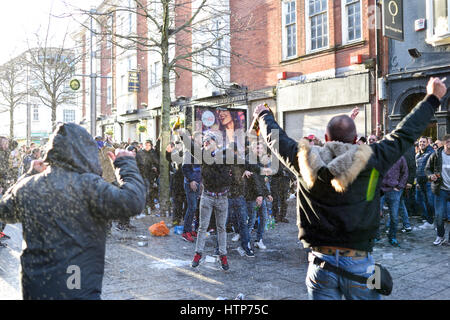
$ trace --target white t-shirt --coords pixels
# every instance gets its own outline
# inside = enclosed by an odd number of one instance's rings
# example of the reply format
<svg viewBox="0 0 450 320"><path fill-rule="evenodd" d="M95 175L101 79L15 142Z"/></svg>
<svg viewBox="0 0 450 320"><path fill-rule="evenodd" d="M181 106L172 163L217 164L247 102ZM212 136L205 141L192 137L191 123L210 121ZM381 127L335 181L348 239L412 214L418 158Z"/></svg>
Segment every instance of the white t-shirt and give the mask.
<svg viewBox="0 0 450 320"><path fill-rule="evenodd" d="M450 155L447 155L443 149L442 154L442 175L443 183L441 187L441 189L445 190L450 191Z"/></svg>

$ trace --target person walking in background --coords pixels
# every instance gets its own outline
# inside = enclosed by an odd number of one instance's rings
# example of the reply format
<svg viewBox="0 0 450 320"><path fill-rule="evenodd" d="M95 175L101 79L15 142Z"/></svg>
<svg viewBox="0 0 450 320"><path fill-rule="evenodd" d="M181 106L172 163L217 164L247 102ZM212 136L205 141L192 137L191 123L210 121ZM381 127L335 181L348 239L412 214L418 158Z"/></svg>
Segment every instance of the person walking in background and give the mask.
<svg viewBox="0 0 450 320"><path fill-rule="evenodd" d="M428 143L428 137L422 136L419 140L419 151L416 155L416 164L417 168L416 173L416 202L422 210L422 217L424 221L423 225L419 226L419 228L424 229L430 229L434 228L433 223L434 212L434 208L433 201L434 203L433 195L431 189L431 183L429 182L425 172L425 168L429 157L433 154L434 150Z"/></svg>
<svg viewBox="0 0 450 320"><path fill-rule="evenodd" d="M400 207L402 206L402 210L407 210L404 208L404 203L401 203L401 197L408 179L408 167L405 158L402 156L389 170L385 175L382 181L381 189L384 194L384 200L389 210L389 221L388 225L389 231L388 235L389 243L393 246L397 247L400 246L396 237L398 221L398 215Z"/></svg>
<svg viewBox="0 0 450 320"><path fill-rule="evenodd" d="M435 216L437 232L437 237L433 244L436 245L442 245L447 241L445 238L445 232L444 221L448 216L450 197L450 135L447 134L442 138L443 146L433 153L430 157L425 168L425 172L428 178L431 182L431 187L432 191L435 196ZM449 234L449 243L450 241L450 232Z"/></svg>

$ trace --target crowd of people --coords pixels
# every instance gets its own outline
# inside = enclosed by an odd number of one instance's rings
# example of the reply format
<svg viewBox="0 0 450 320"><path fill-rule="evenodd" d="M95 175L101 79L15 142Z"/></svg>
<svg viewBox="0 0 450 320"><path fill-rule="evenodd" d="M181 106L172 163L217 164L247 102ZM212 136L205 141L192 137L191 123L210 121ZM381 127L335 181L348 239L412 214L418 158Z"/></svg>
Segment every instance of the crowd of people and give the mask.
<svg viewBox="0 0 450 320"><path fill-rule="evenodd" d="M212 131L191 133L180 129L170 144L163 149L158 138L154 148L152 141L119 143L100 137L92 138L86 130L74 124L60 124L51 138L44 154L34 148L21 155L23 148L5 138L0 139L0 180L3 196L0 205L0 221L7 223L22 223L27 249L22 256L22 285L24 298L67 298L100 299L106 237L112 221L117 221L118 231L125 231L133 228L129 218L158 212L160 165L160 152L164 152L169 164L172 220L174 225L183 225L182 240L194 243L192 265L196 269L203 260L208 231L216 234L215 254L223 270L229 270L227 255L227 232L234 232L232 241L240 241L237 251L248 257L255 257L255 249L265 250L264 235L270 214L279 223L287 223L287 198L292 188L296 190L299 237L305 248L310 248L306 285L310 299L380 299L379 291L354 283L371 276L370 268L374 263L371 253L380 236L380 220L385 206L390 220L386 223L389 244L399 246L396 236L400 209L404 232L412 231L408 217L419 212L423 219L422 229L437 227L437 237L434 246L446 243L444 222L448 217L450 186L450 135L446 135L432 145L427 137L420 137L447 91L445 84L437 78L431 78L427 88L427 95L397 127L394 131L382 139L372 135L366 138L358 138L354 120L357 114L334 116L326 126L325 144L312 135L298 141L291 139L277 123L270 109L264 105L256 106L253 117L262 136L246 140L244 147L227 134L227 139ZM75 292L66 286L67 268L70 264L83 268L84 275L82 289ZM54 264L52 273L48 272L44 262Z"/></svg>

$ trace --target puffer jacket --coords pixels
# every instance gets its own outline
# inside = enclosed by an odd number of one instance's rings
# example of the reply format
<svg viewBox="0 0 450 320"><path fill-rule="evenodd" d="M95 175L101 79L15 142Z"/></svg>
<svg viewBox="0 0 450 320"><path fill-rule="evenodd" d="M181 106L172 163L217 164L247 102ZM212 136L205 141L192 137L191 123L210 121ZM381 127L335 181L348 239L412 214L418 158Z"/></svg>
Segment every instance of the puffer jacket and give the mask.
<svg viewBox="0 0 450 320"><path fill-rule="evenodd" d="M425 174L425 168L429 158L434 153L434 149L430 146L428 146L425 150L424 152L420 151L417 153L415 158L416 160L416 165L417 169L416 174L417 183L422 184L423 184L427 182L426 172Z"/></svg>
<svg viewBox="0 0 450 320"><path fill-rule="evenodd" d="M49 140L49 149L44 160L50 165L44 172L21 178L0 201L0 220L9 223L23 223L23 236L27 246L21 255L23 299L100 299L104 269L105 246L108 221L138 215L145 207L145 185L133 157L121 157L116 159L114 163L120 177L120 186L115 186L102 179L102 172L99 160L97 144L85 129L75 124L61 124ZM79 270L79 287L75 279Z"/></svg>
<svg viewBox="0 0 450 320"><path fill-rule="evenodd" d="M324 246L333 246L368 251L373 250L373 240L376 236L379 227L380 211L380 188L382 179L391 166L409 149L428 125L440 103L436 96L430 95L415 107L400 123L395 130L379 142L371 145L356 145L337 142L328 142L322 147L309 145L309 141L303 139L299 142L289 138L267 110L262 112L258 118L261 133L273 153L297 176L297 223L299 230L299 238L305 247Z"/></svg>

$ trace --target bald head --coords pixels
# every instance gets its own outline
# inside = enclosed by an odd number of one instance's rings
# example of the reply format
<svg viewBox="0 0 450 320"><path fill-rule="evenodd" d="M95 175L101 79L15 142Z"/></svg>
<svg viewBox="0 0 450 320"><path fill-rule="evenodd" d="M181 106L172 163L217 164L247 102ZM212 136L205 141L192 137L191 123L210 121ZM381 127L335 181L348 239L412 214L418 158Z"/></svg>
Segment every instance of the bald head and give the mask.
<svg viewBox="0 0 450 320"><path fill-rule="evenodd" d="M355 143L357 138L356 126L353 120L349 116L345 115L339 115L341 116L336 116L332 118L329 122L327 126L327 130L326 137L327 141L339 141L345 143Z"/></svg>

